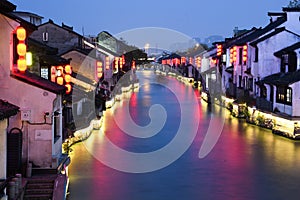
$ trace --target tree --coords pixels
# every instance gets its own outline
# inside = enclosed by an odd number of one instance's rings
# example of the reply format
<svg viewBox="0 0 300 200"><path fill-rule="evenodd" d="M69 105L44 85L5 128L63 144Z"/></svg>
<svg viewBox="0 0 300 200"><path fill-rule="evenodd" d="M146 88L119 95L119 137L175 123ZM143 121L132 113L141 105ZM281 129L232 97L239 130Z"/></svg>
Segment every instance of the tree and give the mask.
<svg viewBox="0 0 300 200"><path fill-rule="evenodd" d="M300 2L297 0L291 0L289 3L288 7L291 8L300 8Z"/></svg>

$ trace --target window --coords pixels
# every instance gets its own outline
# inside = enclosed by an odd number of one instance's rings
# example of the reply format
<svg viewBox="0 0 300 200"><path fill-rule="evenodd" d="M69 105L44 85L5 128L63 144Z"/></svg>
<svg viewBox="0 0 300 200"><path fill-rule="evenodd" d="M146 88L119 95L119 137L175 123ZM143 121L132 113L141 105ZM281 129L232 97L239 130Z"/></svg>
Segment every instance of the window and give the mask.
<svg viewBox="0 0 300 200"><path fill-rule="evenodd" d="M265 99L266 97L267 99L267 88L265 86L261 86L260 89L260 97Z"/></svg>
<svg viewBox="0 0 300 200"><path fill-rule="evenodd" d="M242 77L243 76L239 75L239 86L241 89L242 85Z"/></svg>
<svg viewBox="0 0 300 200"><path fill-rule="evenodd" d="M292 103L292 89L291 88L287 88L286 93L286 102L290 104Z"/></svg>
<svg viewBox="0 0 300 200"><path fill-rule="evenodd" d="M19 58L17 51L17 46L19 42L18 41L17 36L14 32L13 37L13 64L15 64L16 66L17 62L17 61Z"/></svg>
<svg viewBox="0 0 300 200"><path fill-rule="evenodd" d="M297 57L295 52L290 52L287 54L282 55L281 60L281 71L282 73L291 72L295 72L297 69Z"/></svg>
<svg viewBox="0 0 300 200"><path fill-rule="evenodd" d="M284 86L278 86L277 89L276 98L276 102L279 103L287 104L291 105L292 103L292 89L288 87Z"/></svg>
<svg viewBox="0 0 300 200"><path fill-rule="evenodd" d="M295 72L297 69L297 57L295 52L291 52L290 54L289 52L288 61L288 72Z"/></svg>
<svg viewBox="0 0 300 200"><path fill-rule="evenodd" d="M53 121L54 125L54 144L60 137L60 119L59 112L55 111L54 114L53 119L54 117Z"/></svg>
<svg viewBox="0 0 300 200"><path fill-rule="evenodd" d="M43 32L43 41L48 41L48 32Z"/></svg>
<svg viewBox="0 0 300 200"><path fill-rule="evenodd" d="M241 48L239 48L239 65L242 65L243 57L243 49Z"/></svg>
<svg viewBox="0 0 300 200"><path fill-rule="evenodd" d="M249 78L248 81L248 87L249 91L253 91L253 78Z"/></svg>
<svg viewBox="0 0 300 200"><path fill-rule="evenodd" d="M258 62L258 47L256 45L255 50L255 57L254 62Z"/></svg>

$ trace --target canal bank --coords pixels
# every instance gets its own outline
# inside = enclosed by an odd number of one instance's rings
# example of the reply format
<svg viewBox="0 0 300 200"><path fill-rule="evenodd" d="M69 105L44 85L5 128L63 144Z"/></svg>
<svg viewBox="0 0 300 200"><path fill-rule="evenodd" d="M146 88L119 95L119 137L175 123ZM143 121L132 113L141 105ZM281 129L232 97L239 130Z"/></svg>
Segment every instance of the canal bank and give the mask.
<svg viewBox="0 0 300 200"><path fill-rule="evenodd" d="M200 83L196 84L195 88L194 79L192 78L185 77L178 73L169 72L168 67L158 67L156 71L162 75L175 77L181 82L185 84L189 85L193 87L200 92L201 98L208 103L214 103L218 105L222 106L228 109L233 117L244 119L246 123L249 123L264 128L271 130L274 134L278 135L294 140L300 140L300 119L296 117L292 117L272 112L267 112L263 110L259 109L252 105L247 105L244 100L240 99L235 99L229 98L223 95L218 95L218 97L214 97L207 91L203 91Z"/></svg>
<svg viewBox="0 0 300 200"><path fill-rule="evenodd" d="M178 129L179 120L178 115L172 114L168 115L168 119L171 123L166 125L159 134L147 139L135 139L120 130L113 117L117 114L124 120L124 125L128 124L128 116L123 115L124 105L130 105L132 119L141 125L147 125L149 121L148 110L150 106L160 102L167 111L174 112L174 98L167 94L164 88L154 84L150 84L143 82L148 80L170 85L177 88L183 92L187 91L186 100L194 98L191 87L180 83L174 78L146 72L139 72L141 79L139 92L125 99L120 103L116 103L115 107L106 111L101 131L95 130L89 139L73 146L73 150L70 154L73 163L69 166L70 182L70 190L69 199L75 200L80 199L101 199L105 200L116 199L148 200L159 199L210 199L214 200L225 199L241 199L245 200L260 199L298 199L297 193L299 185L300 176L297 172L300 165L300 159L298 155L300 151L300 143L274 135L268 130L246 123L239 119L231 116L229 111L226 111L225 120L220 138L209 154L204 158L198 158L199 150L204 142L211 119L219 116L221 107L213 104L209 105L201 99L199 104L200 116L198 133L192 145L179 159L162 169L147 173L138 174L122 172L107 166L97 156L101 154L107 157L111 157L124 164L128 162L125 157L112 154L111 150L107 148L106 138L119 147L135 153L147 153L162 148L171 141Z"/></svg>

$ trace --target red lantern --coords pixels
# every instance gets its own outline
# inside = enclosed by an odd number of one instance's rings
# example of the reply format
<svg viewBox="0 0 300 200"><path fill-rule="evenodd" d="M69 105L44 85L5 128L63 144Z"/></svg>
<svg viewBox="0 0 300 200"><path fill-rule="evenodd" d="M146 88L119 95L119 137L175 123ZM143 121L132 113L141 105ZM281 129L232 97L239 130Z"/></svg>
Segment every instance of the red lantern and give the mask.
<svg viewBox="0 0 300 200"><path fill-rule="evenodd" d="M101 61L97 61L96 63L97 69L97 78L101 78L102 76L103 69L102 68L103 65Z"/></svg>
<svg viewBox="0 0 300 200"><path fill-rule="evenodd" d="M110 69L110 60L108 56L106 58L106 64L105 62L106 66L105 65L107 71L108 70Z"/></svg>
<svg viewBox="0 0 300 200"><path fill-rule="evenodd" d="M19 41L24 41L26 38L26 30L22 27L18 27L16 31L16 34Z"/></svg>
<svg viewBox="0 0 300 200"><path fill-rule="evenodd" d="M217 56L221 56L222 54L222 46L223 45L219 44L217 46Z"/></svg>
<svg viewBox="0 0 300 200"><path fill-rule="evenodd" d="M24 58L23 56L23 58L19 58L17 61L17 66L19 71L24 72L26 71L27 67L26 60Z"/></svg>
<svg viewBox="0 0 300 200"><path fill-rule="evenodd" d="M67 74L64 76L64 78L66 83L70 83L71 81L71 75Z"/></svg>
<svg viewBox="0 0 300 200"><path fill-rule="evenodd" d="M72 74L72 69L70 65L66 65L65 68L65 72L68 74Z"/></svg>
<svg viewBox="0 0 300 200"><path fill-rule="evenodd" d="M246 62L248 57L247 56L248 51L247 53L248 48L247 45L244 45L243 48L243 60L245 64Z"/></svg>
<svg viewBox="0 0 300 200"><path fill-rule="evenodd" d="M19 56L25 56L26 55L27 47L24 43L19 43L17 46L17 52Z"/></svg>
<svg viewBox="0 0 300 200"><path fill-rule="evenodd" d="M64 80L63 77L60 76L56 78L56 83L60 85L63 85L64 84Z"/></svg>
<svg viewBox="0 0 300 200"><path fill-rule="evenodd" d="M67 84L64 86L68 89L66 89L66 94L70 94L72 90L72 88L71 84Z"/></svg>

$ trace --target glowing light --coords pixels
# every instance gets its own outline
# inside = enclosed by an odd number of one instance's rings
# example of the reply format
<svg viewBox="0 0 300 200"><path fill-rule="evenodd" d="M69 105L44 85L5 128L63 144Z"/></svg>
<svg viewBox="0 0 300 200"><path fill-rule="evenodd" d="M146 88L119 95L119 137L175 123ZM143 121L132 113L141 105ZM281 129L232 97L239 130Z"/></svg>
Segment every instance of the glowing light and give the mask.
<svg viewBox="0 0 300 200"><path fill-rule="evenodd" d="M27 47L24 43L19 43L17 46L17 52L19 56L25 56L26 55Z"/></svg>
<svg viewBox="0 0 300 200"><path fill-rule="evenodd" d="M71 81L71 75L67 74L64 76L64 78L66 83L70 83Z"/></svg>
<svg viewBox="0 0 300 200"><path fill-rule="evenodd" d="M28 66L32 66L32 53L31 52L27 52L26 55L26 65Z"/></svg>
<svg viewBox="0 0 300 200"><path fill-rule="evenodd" d="M60 76L56 78L56 83L60 85L63 85L64 84L64 80L63 77Z"/></svg>
<svg viewBox="0 0 300 200"><path fill-rule="evenodd" d="M105 62L106 66L105 65L107 71L108 70L110 69L110 60L108 56L106 58L106 64Z"/></svg>
<svg viewBox="0 0 300 200"><path fill-rule="evenodd" d="M56 68L57 67L53 66L51 68L51 81L54 82L56 81Z"/></svg>
<svg viewBox="0 0 300 200"><path fill-rule="evenodd" d="M70 65L66 65L65 68L65 72L68 74L72 74L72 67Z"/></svg>
<svg viewBox="0 0 300 200"><path fill-rule="evenodd" d="M247 45L244 45L243 48L243 61L246 62L248 57L247 56L247 49L248 49Z"/></svg>
<svg viewBox="0 0 300 200"><path fill-rule="evenodd" d="M21 58L17 60L17 66L19 71L24 72L25 72L27 68L26 61L24 58Z"/></svg>
<svg viewBox="0 0 300 200"><path fill-rule="evenodd" d="M72 90L72 86L70 84L66 84L65 86L67 89L66 90L66 94L70 94Z"/></svg>
<svg viewBox="0 0 300 200"><path fill-rule="evenodd" d="M221 56L222 54L222 46L223 45L219 44L217 46L217 56Z"/></svg>
<svg viewBox="0 0 300 200"><path fill-rule="evenodd" d="M126 64L125 63L125 57L126 56L122 55L122 65Z"/></svg>
<svg viewBox="0 0 300 200"><path fill-rule="evenodd" d="M18 27L16 31L16 34L19 41L24 41L26 38L26 30L22 27Z"/></svg>
<svg viewBox="0 0 300 200"><path fill-rule="evenodd" d="M61 69L58 69L56 72L56 76L60 77L61 75L62 77L62 73Z"/></svg>

